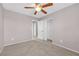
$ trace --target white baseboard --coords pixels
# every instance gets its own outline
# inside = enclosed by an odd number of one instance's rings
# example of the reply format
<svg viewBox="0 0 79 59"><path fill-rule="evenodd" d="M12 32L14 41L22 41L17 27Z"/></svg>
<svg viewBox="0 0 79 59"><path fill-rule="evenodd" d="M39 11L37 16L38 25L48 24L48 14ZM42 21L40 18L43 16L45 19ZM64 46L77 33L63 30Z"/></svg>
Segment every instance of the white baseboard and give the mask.
<svg viewBox="0 0 79 59"><path fill-rule="evenodd" d="M60 44L52 43L53 44L57 46L61 47L70 51L72 51L78 53L79 53L79 51L74 50L61 45Z"/></svg>
<svg viewBox="0 0 79 59"><path fill-rule="evenodd" d="M31 40L25 40L14 43L8 44L4 44L4 47L7 46L16 44L26 42L33 40L34 39L29 39Z"/></svg>
<svg viewBox="0 0 79 59"><path fill-rule="evenodd" d="M13 43L15 42L11 43L6 43L8 44L4 43L4 47L7 46L16 44L24 42L27 42L32 40L36 40L36 38L31 38L28 40L23 40Z"/></svg>

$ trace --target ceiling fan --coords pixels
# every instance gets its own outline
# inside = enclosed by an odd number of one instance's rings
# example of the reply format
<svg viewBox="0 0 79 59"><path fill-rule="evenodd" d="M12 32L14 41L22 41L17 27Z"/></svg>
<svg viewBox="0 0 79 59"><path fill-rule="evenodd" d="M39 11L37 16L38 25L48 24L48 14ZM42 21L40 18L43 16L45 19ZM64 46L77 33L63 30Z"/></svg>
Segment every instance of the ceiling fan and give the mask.
<svg viewBox="0 0 79 59"><path fill-rule="evenodd" d="M40 3L34 3L34 6L32 7L25 7L23 8L30 9L35 9L34 15L35 15L39 12L41 11L42 12L45 14L47 14L47 12L42 8L45 8L53 5L53 3L44 3L46 4Z"/></svg>

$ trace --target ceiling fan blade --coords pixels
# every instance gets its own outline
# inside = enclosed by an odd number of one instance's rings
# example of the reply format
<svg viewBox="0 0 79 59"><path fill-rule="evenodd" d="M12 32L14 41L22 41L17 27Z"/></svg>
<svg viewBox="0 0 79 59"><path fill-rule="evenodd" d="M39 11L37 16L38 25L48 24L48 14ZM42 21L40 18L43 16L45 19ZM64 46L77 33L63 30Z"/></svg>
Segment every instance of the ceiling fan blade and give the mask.
<svg viewBox="0 0 79 59"><path fill-rule="evenodd" d="M35 11L34 14L35 16L37 13L37 11Z"/></svg>
<svg viewBox="0 0 79 59"><path fill-rule="evenodd" d="M35 8L33 7L23 7L28 9L30 8L31 9Z"/></svg>
<svg viewBox="0 0 79 59"><path fill-rule="evenodd" d="M47 4L46 4L42 6L43 8L48 7L53 5L53 3L49 3Z"/></svg>
<svg viewBox="0 0 79 59"><path fill-rule="evenodd" d="M45 14L47 14L47 12L46 11L42 9L41 11Z"/></svg>
<svg viewBox="0 0 79 59"><path fill-rule="evenodd" d="M36 7L39 3L35 3Z"/></svg>

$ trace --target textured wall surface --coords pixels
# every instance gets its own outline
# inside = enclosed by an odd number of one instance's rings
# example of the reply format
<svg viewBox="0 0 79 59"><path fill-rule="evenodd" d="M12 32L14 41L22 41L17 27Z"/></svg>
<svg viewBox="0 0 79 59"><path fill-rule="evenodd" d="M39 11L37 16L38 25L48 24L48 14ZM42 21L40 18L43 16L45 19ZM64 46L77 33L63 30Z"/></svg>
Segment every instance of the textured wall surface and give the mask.
<svg viewBox="0 0 79 59"><path fill-rule="evenodd" d="M47 19L51 18L53 21L50 26L50 33L48 34L51 34L51 37L50 37L54 42L55 43L61 46L63 46L70 49L77 51L79 51L79 4L75 4L73 5L68 7L56 12L53 14L48 15L48 16L43 18L43 19Z"/></svg>
<svg viewBox="0 0 79 59"><path fill-rule="evenodd" d="M35 19L35 18L25 15L14 12L6 10L5 9L4 20L4 41L5 45L9 45L18 43L30 40L32 40L32 20Z"/></svg>
<svg viewBox="0 0 79 59"><path fill-rule="evenodd" d="M3 45L3 8L1 4L0 5L0 53L2 51Z"/></svg>

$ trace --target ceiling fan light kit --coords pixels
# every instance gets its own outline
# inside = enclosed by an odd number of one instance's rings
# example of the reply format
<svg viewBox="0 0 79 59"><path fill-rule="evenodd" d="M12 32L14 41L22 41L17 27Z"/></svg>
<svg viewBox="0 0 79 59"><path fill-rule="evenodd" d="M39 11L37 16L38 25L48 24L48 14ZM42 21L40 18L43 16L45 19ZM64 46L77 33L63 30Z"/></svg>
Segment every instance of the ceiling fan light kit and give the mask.
<svg viewBox="0 0 79 59"><path fill-rule="evenodd" d="M40 11L42 10L42 7L38 6L34 9L39 12Z"/></svg>
<svg viewBox="0 0 79 59"><path fill-rule="evenodd" d="M45 3L47 4L39 3L35 3L35 6L33 7L25 7L23 8L30 9L35 9L34 15L35 15L39 12L41 11L42 12L45 14L46 14L48 13L44 10L42 9L48 7L49 7L53 5L53 3Z"/></svg>

